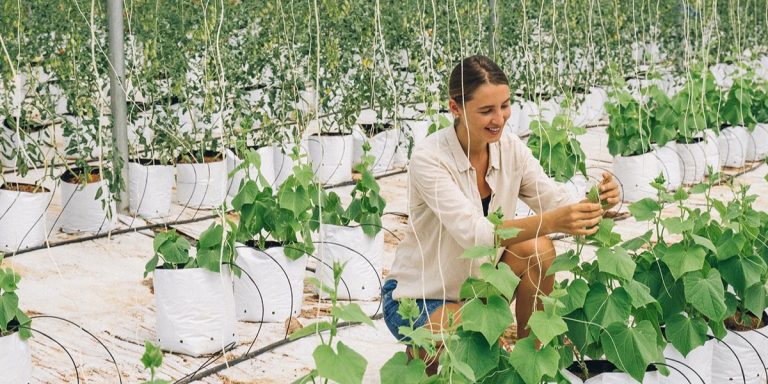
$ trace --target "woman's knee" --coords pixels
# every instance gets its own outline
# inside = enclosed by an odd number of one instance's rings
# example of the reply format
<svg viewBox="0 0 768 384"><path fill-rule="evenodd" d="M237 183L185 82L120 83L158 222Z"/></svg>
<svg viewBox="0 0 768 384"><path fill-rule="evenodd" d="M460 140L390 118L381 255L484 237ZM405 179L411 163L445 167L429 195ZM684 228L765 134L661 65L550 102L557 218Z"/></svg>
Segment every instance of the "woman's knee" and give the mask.
<svg viewBox="0 0 768 384"><path fill-rule="evenodd" d="M556 255L555 247L552 240L545 236L532 239L511 245L506 248L501 260L510 266L510 267L516 274L521 275L526 272L530 272L533 269L537 271L540 270L544 273L551 266Z"/></svg>

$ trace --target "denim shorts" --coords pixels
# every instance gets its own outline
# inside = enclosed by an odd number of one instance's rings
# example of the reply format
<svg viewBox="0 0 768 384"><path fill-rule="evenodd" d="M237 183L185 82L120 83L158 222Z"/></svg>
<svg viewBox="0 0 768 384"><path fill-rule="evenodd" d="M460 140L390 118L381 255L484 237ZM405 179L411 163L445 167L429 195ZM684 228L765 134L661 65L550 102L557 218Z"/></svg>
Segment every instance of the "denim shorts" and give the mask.
<svg viewBox="0 0 768 384"><path fill-rule="evenodd" d="M409 321L401 317L398 312L399 306L399 301L392 299L392 293L399 283L395 280L391 279L385 282L382 289L382 302L384 319L387 326L393 336L402 341L408 341L408 338L399 333L399 327L404 326L410 326ZM433 312L447 303L453 302L439 299L416 299L416 303L421 313L414 323L413 328L418 328L425 325L429 317Z"/></svg>

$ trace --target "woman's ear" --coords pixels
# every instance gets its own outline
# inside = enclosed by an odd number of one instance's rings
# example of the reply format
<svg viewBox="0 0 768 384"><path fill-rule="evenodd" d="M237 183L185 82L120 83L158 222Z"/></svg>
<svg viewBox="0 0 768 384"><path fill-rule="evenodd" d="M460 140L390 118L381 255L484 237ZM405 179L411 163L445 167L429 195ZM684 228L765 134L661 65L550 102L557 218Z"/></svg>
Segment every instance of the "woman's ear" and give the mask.
<svg viewBox="0 0 768 384"><path fill-rule="evenodd" d="M449 104L448 102L449 109L455 119L459 117L461 115L462 107L457 104L453 99L449 99Z"/></svg>

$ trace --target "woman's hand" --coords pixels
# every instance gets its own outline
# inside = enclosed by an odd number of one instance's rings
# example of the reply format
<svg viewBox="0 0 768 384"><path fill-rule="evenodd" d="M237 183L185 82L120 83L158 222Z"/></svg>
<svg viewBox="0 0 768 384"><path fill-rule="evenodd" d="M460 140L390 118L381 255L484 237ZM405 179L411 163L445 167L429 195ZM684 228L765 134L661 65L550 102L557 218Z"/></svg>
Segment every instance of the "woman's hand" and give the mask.
<svg viewBox="0 0 768 384"><path fill-rule="evenodd" d="M544 213L546 221L549 227L549 233L565 233L573 235L590 235L595 233L598 229L597 225L602 218L603 210L601 204L597 203L583 202L573 204L564 206Z"/></svg>
<svg viewBox="0 0 768 384"><path fill-rule="evenodd" d="M620 193L618 184L614 181L612 175L608 172L603 172L603 178L599 185L600 201L607 203L603 210L608 210L616 206L619 202L619 197Z"/></svg>

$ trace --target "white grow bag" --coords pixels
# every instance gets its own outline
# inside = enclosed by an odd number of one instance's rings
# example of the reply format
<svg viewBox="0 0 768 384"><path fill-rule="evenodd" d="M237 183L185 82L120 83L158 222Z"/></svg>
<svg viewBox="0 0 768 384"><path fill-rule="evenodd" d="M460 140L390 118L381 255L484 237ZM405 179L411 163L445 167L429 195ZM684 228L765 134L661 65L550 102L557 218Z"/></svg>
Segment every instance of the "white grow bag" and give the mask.
<svg viewBox="0 0 768 384"><path fill-rule="evenodd" d="M158 269L154 271L154 279L157 325L156 323L157 341L163 350L195 356L199 356L220 351L235 341L235 323L234 300L232 290L232 281L229 270L226 266L222 266L221 274L200 268L174 270Z"/></svg>
<svg viewBox="0 0 768 384"><path fill-rule="evenodd" d="M747 152L746 157L747 161L759 161L764 159L768 153L768 124L757 124L752 132L749 132L750 138L747 148Z"/></svg>
<svg viewBox="0 0 768 384"><path fill-rule="evenodd" d="M365 234L361 227L349 227L326 224L322 226L320 240L316 252L320 260L317 264L315 275L323 285L333 288L333 273L332 268L334 261L346 264L341 276L341 281L338 288L338 298L344 300L370 300L378 296L381 291L381 266L384 249L384 238L382 230L373 239ZM325 291L319 291L321 297L325 298L329 297Z"/></svg>
<svg viewBox="0 0 768 384"><path fill-rule="evenodd" d="M12 253L20 250L41 245L45 242L47 234L46 227L46 210L52 199L52 193L47 191L35 193L24 192L0 189L0 251Z"/></svg>
<svg viewBox="0 0 768 384"><path fill-rule="evenodd" d="M61 180L61 198L62 210L58 219L62 231L66 233L91 232L96 233L103 233L115 228L117 221L117 212L114 199L110 199L110 203L106 207L102 207L102 201L108 198L109 192L106 182L102 180L84 185L80 184L74 184ZM97 200L96 195L101 187L102 194Z"/></svg>
<svg viewBox="0 0 768 384"><path fill-rule="evenodd" d="M746 378L746 384L766 384L766 366L768 366L768 326L753 331L739 332L728 331L722 342L716 342L713 349L712 370L712 383L743 383Z"/></svg>
<svg viewBox="0 0 768 384"><path fill-rule="evenodd" d="M561 372L565 379L572 384L637 384L638 382L627 373L619 372L608 372L598 374L584 381L566 369L562 369ZM647 371L643 378L642 384L659 384L663 376L657 371Z"/></svg>
<svg viewBox="0 0 768 384"><path fill-rule="evenodd" d="M354 150L352 163L355 164L361 161L363 154L363 145L367 140L370 145L369 155L374 156L374 161L371 168L371 172L376 173L383 173L393 168L395 160L397 148L400 142L400 130L392 128L386 130L378 133L371 138L367 138L362 129L355 127L353 133Z"/></svg>
<svg viewBox="0 0 768 384"><path fill-rule="evenodd" d="M703 137L700 142L687 143L677 143L676 147L676 151L681 163L681 180L683 184L689 185L699 183L703 180L706 173L706 149Z"/></svg>
<svg viewBox="0 0 768 384"><path fill-rule="evenodd" d="M143 164L135 162L128 162L128 182L129 202L130 212L138 215L144 218L151 219L164 217L169 215L172 198L172 194L174 171L173 165L147 164Z"/></svg>
<svg viewBox="0 0 768 384"><path fill-rule="evenodd" d="M705 146L704 144L706 165L705 174L709 175L709 168L711 167L714 172L719 172L721 166L720 157L719 140L717 134L711 129L707 129L703 132L705 132Z"/></svg>
<svg viewBox="0 0 768 384"><path fill-rule="evenodd" d="M259 170L270 187L275 184L275 166L274 161L275 157L273 146L257 148L256 151L259 154L261 163L258 171L255 167L250 166L247 173L244 169L237 171L232 178L228 180L228 185L227 192L229 196L234 196L238 193L240 186L244 179L248 179L257 180ZM237 167L243 163L243 160L236 156L234 152L228 149L226 154L227 176Z"/></svg>
<svg viewBox="0 0 768 384"><path fill-rule="evenodd" d="M670 372L669 376L659 378L662 384L677 384L682 383L703 384L712 384L712 360L714 347L717 341L713 339L706 342L702 345L690 351L688 355L684 357L672 344L668 344L664 351L665 362L669 367Z"/></svg>
<svg viewBox="0 0 768 384"><path fill-rule="evenodd" d="M677 151L677 142L672 141L661 147L654 145L654 151L660 162L661 171L663 172L666 183L665 184L668 191L674 191L681 187L682 183L682 164L681 159Z"/></svg>
<svg viewBox="0 0 768 384"><path fill-rule="evenodd" d="M656 198L656 191L650 184L661 173L661 164L654 151L640 155L627 157L619 156L614 157L613 164L613 172L622 189L624 201L636 201L645 198Z"/></svg>
<svg viewBox="0 0 768 384"><path fill-rule="evenodd" d="M576 116L573 121L575 126L585 126L599 123L607 114L605 107L605 104L608 100L607 92L602 88L592 87L589 94L585 96L585 100L580 106Z"/></svg>
<svg viewBox="0 0 768 384"><path fill-rule="evenodd" d="M226 162L223 160L207 163L183 163L177 164L177 193L176 202L182 206L197 209L211 209L219 207L224 201L226 195L227 177Z"/></svg>
<svg viewBox="0 0 768 384"><path fill-rule="evenodd" d="M297 317L300 313L303 301L304 279L308 257L305 255L296 260L291 260L285 256L283 247L275 246L262 251L240 244L236 245L238 257L236 263L243 271L240 278L234 280L235 309L238 320L262 322L282 322L292 316Z"/></svg>
<svg viewBox="0 0 768 384"><path fill-rule="evenodd" d="M27 384L31 382L32 364L30 351L28 342L21 339L18 332L0 338L0 384Z"/></svg>
<svg viewBox="0 0 768 384"><path fill-rule="evenodd" d="M308 150L310 157L312 168L320 183L325 184L335 184L351 180L352 172L352 158L354 150L352 135L313 135L308 138Z"/></svg>
<svg viewBox="0 0 768 384"><path fill-rule="evenodd" d="M718 143L721 166L739 168L744 166L747 159L747 151L751 141L750 133L744 127L738 126L732 126L721 131L718 139Z"/></svg>
<svg viewBox="0 0 768 384"><path fill-rule="evenodd" d="M295 144L291 144L283 146L276 144L272 146L273 154L273 163L274 169L273 173L274 177L273 190L277 190L288 177L293 174L293 160L290 156L292 149Z"/></svg>

